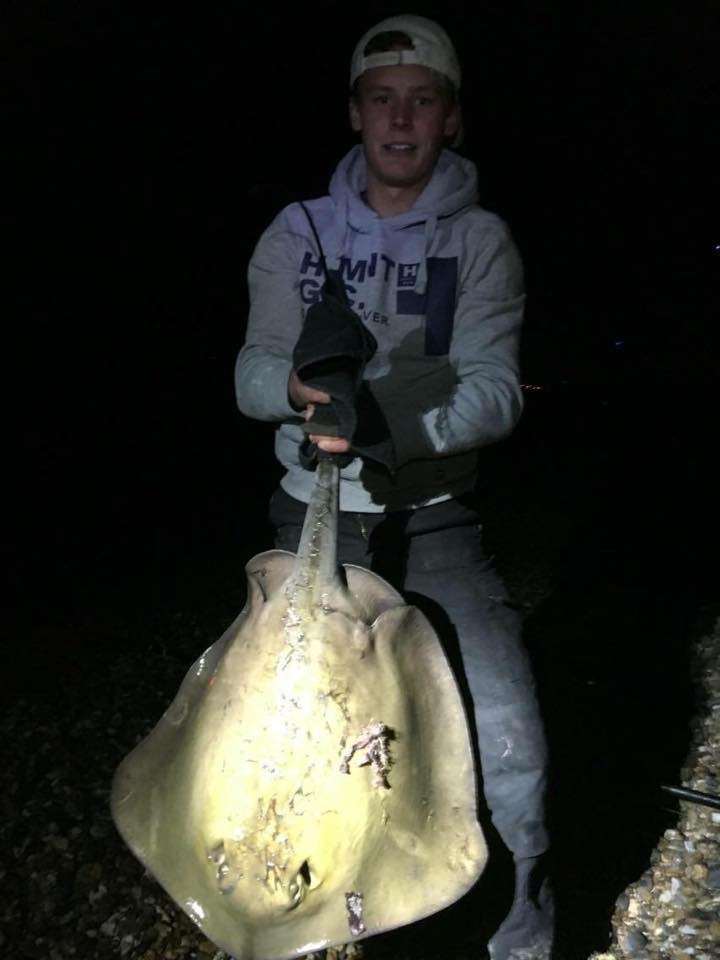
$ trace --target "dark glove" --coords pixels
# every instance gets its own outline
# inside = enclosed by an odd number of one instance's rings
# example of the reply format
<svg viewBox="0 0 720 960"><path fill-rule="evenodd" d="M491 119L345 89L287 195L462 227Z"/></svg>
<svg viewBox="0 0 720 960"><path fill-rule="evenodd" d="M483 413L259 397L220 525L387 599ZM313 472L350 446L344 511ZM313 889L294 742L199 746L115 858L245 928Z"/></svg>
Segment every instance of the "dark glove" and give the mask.
<svg viewBox="0 0 720 960"><path fill-rule="evenodd" d="M332 455L341 468L346 466L358 455L380 464L394 474L396 467L394 446L388 425L380 407L370 390L367 381L362 381L356 397L356 413L357 425L349 453ZM317 467L318 447L306 437L299 449L300 464L306 469L313 470ZM326 405L319 405L316 409L322 412ZM310 424L318 423L318 418L314 417ZM323 431L319 427L318 434Z"/></svg>
<svg viewBox="0 0 720 960"><path fill-rule="evenodd" d="M392 474L395 470L395 450L388 424L380 406L371 391L367 381L363 381L357 393L356 404L357 427L352 442L352 449L355 453L379 463L386 467Z"/></svg>
<svg viewBox="0 0 720 960"><path fill-rule="evenodd" d="M298 376L305 384L328 393L331 399L329 404L317 405L314 419L304 426L305 431L352 439L357 425L355 400L365 367L377 348L377 342L347 303L344 287L336 274L330 274L323 288L321 300L308 309L301 334L293 352L293 365Z"/></svg>
<svg viewBox="0 0 720 960"><path fill-rule="evenodd" d="M377 349L377 342L348 304L343 284L336 274L330 273L322 291L321 300L308 309L302 331L293 354L293 365L299 378L306 384L330 394L330 403L316 405L314 417L303 425L304 432L344 437L352 443L358 428L357 399L365 366ZM316 446L306 441L301 447L300 458L304 466L314 468ZM347 465L356 454L344 455L342 465Z"/></svg>

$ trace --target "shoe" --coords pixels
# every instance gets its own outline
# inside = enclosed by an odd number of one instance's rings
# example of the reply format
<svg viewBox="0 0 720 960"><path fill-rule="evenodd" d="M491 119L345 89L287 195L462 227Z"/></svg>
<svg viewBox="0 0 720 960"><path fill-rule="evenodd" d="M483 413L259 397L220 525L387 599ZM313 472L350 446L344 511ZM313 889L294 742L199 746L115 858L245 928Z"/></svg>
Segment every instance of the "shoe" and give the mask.
<svg viewBox="0 0 720 960"><path fill-rule="evenodd" d="M488 952L491 960L551 960L554 936L554 900L547 869L546 856L529 858L519 858L515 860L515 897L509 913L488 943Z"/></svg>

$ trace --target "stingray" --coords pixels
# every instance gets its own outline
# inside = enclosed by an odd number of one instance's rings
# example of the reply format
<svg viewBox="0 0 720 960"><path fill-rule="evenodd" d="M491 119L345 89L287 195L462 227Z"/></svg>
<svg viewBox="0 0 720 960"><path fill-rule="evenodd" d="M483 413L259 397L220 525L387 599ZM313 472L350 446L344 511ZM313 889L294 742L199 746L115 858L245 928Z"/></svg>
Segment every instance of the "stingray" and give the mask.
<svg viewBox="0 0 720 960"><path fill-rule="evenodd" d="M358 566L337 564L338 467L321 460L297 555L275 549L259 554L247 564L248 600L241 614L190 668L174 700L149 735L122 761L115 775L110 802L115 825L132 851L210 940L240 960L279 960L366 937L418 920L454 902L475 883L486 863L487 849L476 815L476 780L467 723L458 688L438 638L426 618L380 577Z"/></svg>

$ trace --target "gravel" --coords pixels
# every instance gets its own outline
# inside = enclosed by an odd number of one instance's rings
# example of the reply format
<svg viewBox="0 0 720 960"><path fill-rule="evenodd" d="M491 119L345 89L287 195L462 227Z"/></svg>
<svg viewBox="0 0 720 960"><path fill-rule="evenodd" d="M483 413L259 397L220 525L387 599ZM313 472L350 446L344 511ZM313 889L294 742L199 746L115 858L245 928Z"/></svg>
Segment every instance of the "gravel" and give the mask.
<svg viewBox="0 0 720 960"><path fill-rule="evenodd" d="M714 960L720 957L720 811L708 805L683 802L676 828L666 830L652 854L649 869L619 897L612 921L614 938L608 953L594 955L594 960ZM699 702L693 728L693 742L682 776L682 786L716 797L720 795L720 626L719 622L713 632L696 644L693 667Z"/></svg>
<svg viewBox="0 0 720 960"><path fill-rule="evenodd" d="M106 649L85 648L81 665L70 683L49 684L42 694L35 688L33 698L19 698L4 714L0 728L4 748L3 771L7 785L2 794L0 837L3 853L1 876L6 892L2 908L0 945L7 951L12 944L12 960L23 958L127 958L131 960L224 957L158 887L123 845L111 821L108 803L112 774L120 759L155 723L172 689L184 671L179 656L169 657L159 638L144 651L132 648L125 654L109 658ZM178 618L174 626L182 635L194 637L198 631L194 623ZM128 647L128 636L120 634L115 639L118 652Z"/></svg>

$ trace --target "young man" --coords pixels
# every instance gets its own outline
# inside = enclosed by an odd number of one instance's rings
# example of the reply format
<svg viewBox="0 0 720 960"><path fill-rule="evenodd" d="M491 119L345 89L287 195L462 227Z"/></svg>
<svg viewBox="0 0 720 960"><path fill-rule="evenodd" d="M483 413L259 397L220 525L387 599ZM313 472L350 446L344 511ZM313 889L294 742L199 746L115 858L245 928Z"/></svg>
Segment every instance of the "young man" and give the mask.
<svg viewBox="0 0 720 960"><path fill-rule="evenodd" d="M306 203L323 249L319 250L307 215L298 204L285 208L261 237L249 267L251 306L247 337L236 367L238 407L248 416L277 423L276 454L287 471L269 509L279 547L295 551L314 479L303 453L302 422L331 400L329 392L304 383L293 369L293 354L308 308L319 300L324 281L321 253L343 282L349 305L378 342L363 374L380 420L373 425L375 446L364 441L363 409L354 436L327 437L319 430L310 437L321 450L347 455L340 488L339 560L368 566L386 576L433 620L451 655L457 649L472 702L485 796L496 828L515 859L516 887L514 906L488 945L492 960L546 960L550 957L553 925L551 895L544 875L546 748L532 680L516 614L505 604L506 593L485 554L471 496L477 477L479 449L509 434L523 407L516 363L523 304L522 273L518 255L504 223L478 206L475 165L446 148L461 136L460 70L450 38L436 23L421 17L399 15L382 22L363 35L352 56L350 122L363 141L337 165L328 196Z"/></svg>

